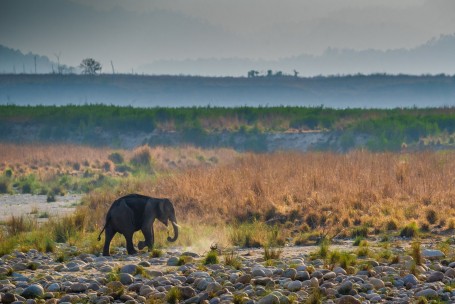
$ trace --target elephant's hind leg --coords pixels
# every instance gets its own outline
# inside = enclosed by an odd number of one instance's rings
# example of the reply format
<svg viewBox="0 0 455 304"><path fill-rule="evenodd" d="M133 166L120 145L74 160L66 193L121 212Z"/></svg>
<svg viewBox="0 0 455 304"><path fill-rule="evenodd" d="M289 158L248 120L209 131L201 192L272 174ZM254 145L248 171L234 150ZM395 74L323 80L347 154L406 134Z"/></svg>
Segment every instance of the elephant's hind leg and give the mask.
<svg viewBox="0 0 455 304"><path fill-rule="evenodd" d="M105 241L103 251L103 256L109 256L110 254L110 244L112 239L116 233L113 229L112 227L108 226L105 230Z"/></svg>

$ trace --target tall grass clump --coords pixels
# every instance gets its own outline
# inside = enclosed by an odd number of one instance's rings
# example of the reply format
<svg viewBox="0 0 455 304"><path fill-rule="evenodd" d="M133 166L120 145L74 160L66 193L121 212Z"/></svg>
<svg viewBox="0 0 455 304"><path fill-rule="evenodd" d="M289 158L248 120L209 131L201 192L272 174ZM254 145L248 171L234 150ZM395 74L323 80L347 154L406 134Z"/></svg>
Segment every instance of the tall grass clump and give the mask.
<svg viewBox="0 0 455 304"><path fill-rule="evenodd" d="M217 250L210 250L207 254L205 258L204 259L204 265L214 264L218 264L219 262Z"/></svg>
<svg viewBox="0 0 455 304"><path fill-rule="evenodd" d="M136 148L133 152L133 154L130 160L131 164L135 166L136 167L140 167L148 169L151 168L152 164L152 157L150 149L150 147L146 146L142 146L138 148Z"/></svg>
<svg viewBox="0 0 455 304"><path fill-rule="evenodd" d="M235 269L239 270L242 266L242 261L239 255L234 252L234 250L232 250L227 253L224 254L224 264L227 266L233 267Z"/></svg>
<svg viewBox="0 0 455 304"><path fill-rule="evenodd" d="M413 241L411 245L411 255L416 265L422 265L423 259L422 260L421 249L421 243L418 241Z"/></svg>
<svg viewBox="0 0 455 304"><path fill-rule="evenodd" d="M414 222L412 222L401 229L400 233L400 237L404 237L411 238L418 236L419 230L419 229L416 223Z"/></svg>
<svg viewBox="0 0 455 304"><path fill-rule="evenodd" d="M266 261L270 260L279 259L282 253L282 249L270 247L271 246L264 246L264 260Z"/></svg>
<svg viewBox="0 0 455 304"><path fill-rule="evenodd" d="M20 216L11 216L6 222L6 229L8 236L14 236L19 234L23 232L29 232L37 228L37 224L36 219L28 218L30 217Z"/></svg>
<svg viewBox="0 0 455 304"><path fill-rule="evenodd" d="M178 302L182 299L182 295L180 290L178 287L174 286L169 289L166 295L166 299L167 303L173 304L180 303Z"/></svg>
<svg viewBox="0 0 455 304"><path fill-rule="evenodd" d="M5 176L0 176L0 194L10 194L12 193L12 189L11 182L10 178L4 177Z"/></svg>
<svg viewBox="0 0 455 304"><path fill-rule="evenodd" d="M327 237L322 237L320 240L319 244L319 248L317 252L313 254L314 257L325 258L327 257L329 253L330 241Z"/></svg>

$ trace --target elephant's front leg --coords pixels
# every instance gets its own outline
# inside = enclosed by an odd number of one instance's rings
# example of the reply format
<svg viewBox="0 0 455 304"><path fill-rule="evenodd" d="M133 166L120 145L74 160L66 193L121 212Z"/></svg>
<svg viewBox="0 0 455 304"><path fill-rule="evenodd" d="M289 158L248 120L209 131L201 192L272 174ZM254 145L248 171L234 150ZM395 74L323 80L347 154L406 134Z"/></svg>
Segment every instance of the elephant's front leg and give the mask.
<svg viewBox="0 0 455 304"><path fill-rule="evenodd" d="M124 235L125 237L127 249L128 254L136 254L137 252L134 247L133 240L133 233L128 233Z"/></svg>
<svg viewBox="0 0 455 304"><path fill-rule="evenodd" d="M145 240L144 242L139 242L138 247L139 249L143 249L146 245L150 251L151 250L153 249L154 241L154 235L153 226L151 225L144 225L141 230L144 236Z"/></svg>

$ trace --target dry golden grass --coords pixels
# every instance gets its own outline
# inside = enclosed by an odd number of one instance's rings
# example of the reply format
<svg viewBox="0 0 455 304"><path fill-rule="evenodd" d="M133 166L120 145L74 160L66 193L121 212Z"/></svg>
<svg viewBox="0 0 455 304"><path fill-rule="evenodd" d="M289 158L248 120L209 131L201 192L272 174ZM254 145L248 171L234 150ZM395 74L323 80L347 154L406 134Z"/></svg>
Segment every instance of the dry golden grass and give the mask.
<svg viewBox="0 0 455 304"><path fill-rule="evenodd" d="M90 193L87 198L89 208L100 210L93 215L103 213L117 196L132 192L161 197L169 197L174 201L180 221L213 223L230 222L243 218L249 214L257 214L272 217L274 213L283 215L298 214L297 218L303 221L311 214L316 215L316 225L324 226L324 220L339 226L345 219L345 225L365 225L383 230L390 220L396 221L402 227L409 222L427 223L426 215L429 210L435 211L438 223L445 224L452 222L455 214L455 152L425 152L412 154L374 153L357 151L346 154L286 152L260 155L248 154L238 157L236 161L211 167L200 167L190 168L177 173L162 176L155 180L126 180L118 190L109 192L101 191ZM104 219L92 218L92 221L101 225Z"/></svg>
<svg viewBox="0 0 455 304"><path fill-rule="evenodd" d="M200 223L222 225L255 216L267 220L278 215L293 223L292 229L324 228L329 225L336 227L349 227L363 225L382 231L403 227L412 222L431 227L453 228L455 220L455 152L425 152L404 154L357 151L346 154L284 152L269 154L241 154L229 149L170 148L142 146L133 151L83 147L70 145L28 146L0 144L0 157L3 169L15 166L15 172L37 170L40 180L48 179L59 170L83 170L87 165L102 170L103 164L108 163L110 168L106 174L115 174L114 165L108 158L113 152L120 152L128 164L139 155L150 155L151 165L157 175L140 174L123 178L118 187L97 189L86 195L84 208L87 213L87 226L90 231L103 225L105 212L115 198L128 193L139 193L153 196L170 198L175 204L179 221L187 224ZM80 168L74 168L76 162Z"/></svg>

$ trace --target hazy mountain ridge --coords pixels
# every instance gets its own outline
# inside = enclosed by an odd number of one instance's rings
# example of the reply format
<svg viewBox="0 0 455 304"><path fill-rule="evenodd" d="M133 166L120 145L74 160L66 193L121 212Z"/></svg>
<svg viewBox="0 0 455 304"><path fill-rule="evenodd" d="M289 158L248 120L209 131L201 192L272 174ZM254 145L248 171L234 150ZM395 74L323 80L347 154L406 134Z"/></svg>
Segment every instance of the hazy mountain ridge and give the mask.
<svg viewBox="0 0 455 304"><path fill-rule="evenodd" d="M433 39L422 45L412 49L397 49L385 51L371 49L360 51L349 49L328 48L321 56L316 56L304 54L297 56L272 61L243 58L209 58L191 59L179 61L173 60L162 60L138 67L134 71L140 74L163 75L236 76L246 76L249 70L257 70L260 75L265 75L267 70L278 71L292 75L296 71L302 76L364 74L378 73L419 75L424 74L455 74L455 35L445 35ZM47 57L31 53L25 54L20 51L0 45L0 73L35 73L34 59L37 55L37 74L57 72L58 64L52 61ZM111 72L110 67L104 67L103 72ZM71 71L65 67L66 72Z"/></svg>
<svg viewBox="0 0 455 304"><path fill-rule="evenodd" d="M303 54L298 56L280 59L275 61L255 60L244 58L213 58L181 61L169 60L157 61L139 68L137 71L148 74L164 74L205 75L209 76L222 75L246 75L248 70L256 70L263 74L270 69L274 71L281 71L292 75L295 69L302 76L355 74L359 73L368 74L377 73L400 74L455 74L455 34L451 35L445 35L433 39L422 45L412 49L398 49L383 51L371 49L360 51L349 49L328 48L322 55L318 56Z"/></svg>
<svg viewBox="0 0 455 304"><path fill-rule="evenodd" d="M57 71L57 64L51 61L47 56L43 56L36 54L30 52L26 54L23 53L19 50L12 49L2 45L0 45L0 73L21 73L30 74L35 73L35 56L36 58L36 73L42 74L45 73L52 73L54 67L55 71Z"/></svg>

